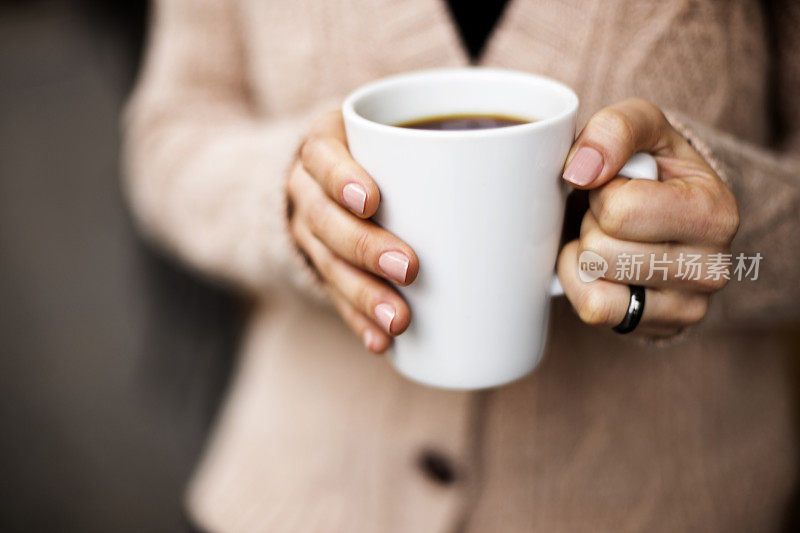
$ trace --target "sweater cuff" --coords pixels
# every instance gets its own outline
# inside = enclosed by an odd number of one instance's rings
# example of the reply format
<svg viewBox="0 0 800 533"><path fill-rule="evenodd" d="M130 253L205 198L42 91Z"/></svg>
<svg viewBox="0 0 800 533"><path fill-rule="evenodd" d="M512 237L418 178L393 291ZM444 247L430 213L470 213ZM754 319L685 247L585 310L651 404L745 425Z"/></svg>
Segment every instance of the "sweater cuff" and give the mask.
<svg viewBox="0 0 800 533"><path fill-rule="evenodd" d="M712 150L708 143L701 137L697 134L695 130L687 125L688 121L677 113L670 111L665 111L664 113L668 121L689 143L704 159L721 180L728 188L732 188L731 180L720 161L714 157Z"/></svg>
<svg viewBox="0 0 800 533"><path fill-rule="evenodd" d="M328 292L321 277L310 261L308 257L299 247L292 236L289 228L287 183L291 169L294 164L305 133L313 120L321 113L337 107L338 103L327 102L316 106L300 120L292 119L284 131L285 142L283 143L284 157L279 161L271 161L269 166L279 171L280 175L271 180L265 180L265 187L253 198L252 213L256 214L255 223L250 226L257 234L252 237L263 244L260 250L261 255L255 261L262 267L277 268L280 275L278 279L286 280L289 289L293 289L320 303L328 301ZM269 287L273 289L281 289L284 287Z"/></svg>

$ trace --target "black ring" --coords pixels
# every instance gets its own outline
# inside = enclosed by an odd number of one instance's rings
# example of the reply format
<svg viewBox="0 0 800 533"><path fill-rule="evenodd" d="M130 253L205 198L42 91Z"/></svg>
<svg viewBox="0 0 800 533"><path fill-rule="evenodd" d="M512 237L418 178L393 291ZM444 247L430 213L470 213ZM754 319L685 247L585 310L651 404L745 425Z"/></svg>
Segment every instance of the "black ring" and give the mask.
<svg viewBox="0 0 800 533"><path fill-rule="evenodd" d="M630 299L626 315L620 323L612 329L617 333L624 334L632 332L636 328L640 321L643 314L645 302L645 290L642 286L634 285L629 285L630 293Z"/></svg>

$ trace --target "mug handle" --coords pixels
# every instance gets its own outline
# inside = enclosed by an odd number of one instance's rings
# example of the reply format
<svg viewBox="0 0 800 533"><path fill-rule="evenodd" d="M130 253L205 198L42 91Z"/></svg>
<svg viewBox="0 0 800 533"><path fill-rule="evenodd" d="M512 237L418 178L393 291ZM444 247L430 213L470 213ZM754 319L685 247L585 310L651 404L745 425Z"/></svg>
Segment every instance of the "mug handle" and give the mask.
<svg viewBox="0 0 800 533"><path fill-rule="evenodd" d="M632 179L644 179L654 181L658 181L658 169L656 161L651 154L643 152L637 152L629 159L617 175ZM551 297L555 297L564 295L564 291L556 273L554 274L551 282L549 291Z"/></svg>

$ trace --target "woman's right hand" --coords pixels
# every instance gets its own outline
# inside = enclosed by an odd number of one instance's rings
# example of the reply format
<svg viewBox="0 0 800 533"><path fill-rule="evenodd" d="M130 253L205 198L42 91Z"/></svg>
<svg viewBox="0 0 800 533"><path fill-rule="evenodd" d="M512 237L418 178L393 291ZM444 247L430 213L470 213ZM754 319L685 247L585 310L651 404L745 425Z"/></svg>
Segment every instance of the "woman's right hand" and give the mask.
<svg viewBox="0 0 800 533"><path fill-rule="evenodd" d="M366 172L353 159L348 150L341 112L337 110L322 115L312 126L291 169L287 187L291 233L298 245L306 254L325 282L338 312L371 352L380 353L387 349L393 336L399 335L409 326L411 315L409 307L387 280L404 287L415 279L419 268L418 260L412 248L394 235L369 220L379 206L380 194L377 186Z"/></svg>

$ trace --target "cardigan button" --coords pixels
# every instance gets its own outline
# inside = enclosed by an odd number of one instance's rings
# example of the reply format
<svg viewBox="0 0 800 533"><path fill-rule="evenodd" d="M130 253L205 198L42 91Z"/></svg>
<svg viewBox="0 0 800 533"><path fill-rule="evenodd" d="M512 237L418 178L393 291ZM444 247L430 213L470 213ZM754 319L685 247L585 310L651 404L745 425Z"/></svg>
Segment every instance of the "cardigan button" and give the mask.
<svg viewBox="0 0 800 533"><path fill-rule="evenodd" d="M428 479L434 483L445 486L453 484L457 478L456 472L451 459L441 452L434 449L426 448L421 451L417 458L416 465Z"/></svg>

